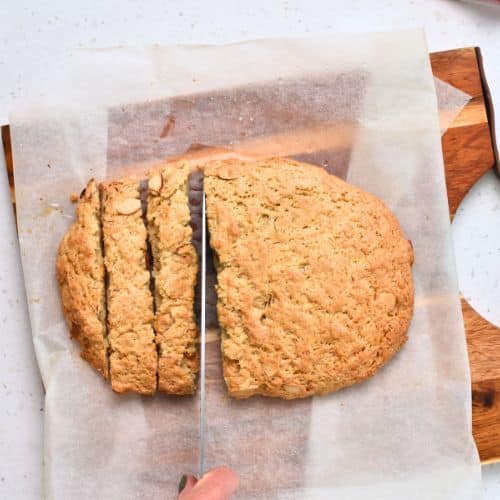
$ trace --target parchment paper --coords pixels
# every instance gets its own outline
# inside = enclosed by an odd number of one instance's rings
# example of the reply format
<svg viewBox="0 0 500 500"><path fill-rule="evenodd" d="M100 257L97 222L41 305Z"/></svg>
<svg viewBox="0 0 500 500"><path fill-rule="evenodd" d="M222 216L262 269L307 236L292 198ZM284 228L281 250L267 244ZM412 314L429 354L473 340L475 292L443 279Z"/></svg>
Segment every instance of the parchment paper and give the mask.
<svg viewBox="0 0 500 500"><path fill-rule="evenodd" d="M48 101L18 109L11 118L20 244L35 347L46 392L45 425L45 497L57 499L174 499L181 474L197 471L200 446L199 395L189 398L118 396L79 358L78 347L70 340L62 315L54 273L57 245L74 217L68 193L79 192L91 175L101 180L131 172L141 173L157 160L176 155L205 158L231 150L250 157L281 155L316 163L381 197L396 213L415 250L416 306L407 344L399 355L369 381L326 397L290 402L259 398L236 402L227 398L221 375L216 321L212 311L207 339L206 465L228 464L241 474L242 486L237 498L344 499L471 499L480 497L480 465L471 433L470 383L465 340L450 240L435 88L422 32L415 31L390 34L352 35L299 40L269 40L214 47L154 47L76 52L64 81L54 82L54 95ZM449 112L442 128L460 111L468 97L443 84L439 90ZM199 179L194 181L192 203L199 204Z"/></svg>

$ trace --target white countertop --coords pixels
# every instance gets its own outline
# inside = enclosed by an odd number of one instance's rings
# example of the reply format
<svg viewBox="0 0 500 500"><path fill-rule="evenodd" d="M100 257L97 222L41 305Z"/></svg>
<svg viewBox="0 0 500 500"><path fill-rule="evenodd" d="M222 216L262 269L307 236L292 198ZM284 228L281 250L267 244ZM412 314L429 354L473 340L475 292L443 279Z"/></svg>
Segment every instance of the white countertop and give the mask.
<svg viewBox="0 0 500 500"><path fill-rule="evenodd" d="M87 1L78 6L63 0L2 0L0 4L0 124L6 123L9 105L36 89L42 89L48 78L46 68L56 63L67 48L160 43L198 43L223 42L253 38L302 35L343 31L382 31L425 26L430 52L466 46L481 46L485 68L498 116L500 111L500 8L478 6L451 0L352 0L348 1L332 0L282 1L254 0L250 2L189 0L176 1L152 0L145 2L138 0ZM29 500L42 498L42 454L43 392L34 357L23 285L16 232L9 197L7 178L0 154L0 218L3 222L4 233L0 245L0 498ZM500 180L490 172L474 188L461 206L453 223L453 233L461 291L478 311L491 321L500 325L500 265L500 232L498 228L500 212ZM500 499L500 464L483 467L485 500Z"/></svg>

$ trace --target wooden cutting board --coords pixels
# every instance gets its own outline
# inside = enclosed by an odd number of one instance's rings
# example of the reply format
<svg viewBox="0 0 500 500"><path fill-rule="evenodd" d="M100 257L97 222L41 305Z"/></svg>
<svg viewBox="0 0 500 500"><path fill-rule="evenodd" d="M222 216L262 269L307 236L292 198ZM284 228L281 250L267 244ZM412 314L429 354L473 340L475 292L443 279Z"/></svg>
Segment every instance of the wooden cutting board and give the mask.
<svg viewBox="0 0 500 500"><path fill-rule="evenodd" d="M473 97L449 126L442 139L450 214L450 218L454 215L462 199L475 182L487 171L492 168L498 168L498 164L493 132L493 112L484 74L482 69L480 51L476 48L466 48L431 54L430 59L434 75ZM485 320L462 298L462 306L471 366L472 386L473 433L483 462L500 461L500 329ZM15 208L15 197L12 158L9 131L8 127L2 127L2 135L7 163L12 200ZM441 116L445 116L448 110L440 109Z"/></svg>
<svg viewBox="0 0 500 500"><path fill-rule="evenodd" d="M435 76L470 95L472 99L455 119L442 138L450 216L452 218L465 195L478 179L492 167L499 173L498 155L495 145L493 110L481 62L481 55L478 48L465 48L431 54L431 65ZM500 329L482 318L462 296L461 301L467 340L472 382L472 419L473 433L482 462L500 461Z"/></svg>

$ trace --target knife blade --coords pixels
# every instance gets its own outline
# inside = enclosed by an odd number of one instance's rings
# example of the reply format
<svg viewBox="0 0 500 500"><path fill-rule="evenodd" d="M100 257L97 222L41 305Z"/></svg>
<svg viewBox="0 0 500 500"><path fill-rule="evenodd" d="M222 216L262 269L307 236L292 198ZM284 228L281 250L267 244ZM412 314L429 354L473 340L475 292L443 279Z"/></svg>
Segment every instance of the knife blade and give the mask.
<svg viewBox="0 0 500 500"><path fill-rule="evenodd" d="M199 430L200 434L199 453L199 463L198 468L199 478L203 475L205 466L204 462L205 456L205 419L206 397L205 379L206 363L206 242L207 231L206 228L206 209L205 192L203 186L202 199L202 234L201 257L201 286L200 301L201 299L200 309L201 313L200 318L200 409Z"/></svg>

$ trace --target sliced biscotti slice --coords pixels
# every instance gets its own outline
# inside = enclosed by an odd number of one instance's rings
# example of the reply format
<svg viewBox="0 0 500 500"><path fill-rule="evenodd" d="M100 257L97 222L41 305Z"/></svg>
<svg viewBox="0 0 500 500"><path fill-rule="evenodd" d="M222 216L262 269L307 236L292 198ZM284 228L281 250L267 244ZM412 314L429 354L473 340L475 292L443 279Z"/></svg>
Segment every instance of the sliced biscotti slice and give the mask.
<svg viewBox="0 0 500 500"><path fill-rule="evenodd" d="M147 233L142 214L139 186L139 182L133 178L127 178L101 185L102 195L102 218L104 249L104 259L107 276L107 319L110 354L110 377L113 390L120 393L129 391L145 394L153 394L156 388L157 354L154 338L153 326L153 298L150 288L150 275L147 264Z"/></svg>
<svg viewBox="0 0 500 500"><path fill-rule="evenodd" d="M99 191L95 182L92 178L82 193L76 212L76 221L64 236L59 248L56 264L56 270L64 313L70 330L71 336L79 342L81 349L81 356L93 366L104 378L108 378L106 326L105 276L101 243L101 232Z"/></svg>
<svg viewBox="0 0 500 500"><path fill-rule="evenodd" d="M194 313L194 294L197 272L197 256L192 241L192 230L190 224L190 213L188 203L188 181L190 169L188 164L180 162L163 166L151 173L148 183L148 202L147 219L149 236L153 258L153 269L155 296L155 319L154 324L157 344L159 348L158 371L158 389L171 394L191 394L195 391L196 377L198 370L197 330Z"/></svg>
<svg viewBox="0 0 500 500"><path fill-rule="evenodd" d="M218 319L221 326L224 376L230 395L243 398L256 394L292 399L334 391L370 377L394 355L405 343L413 309L412 250L395 216L379 199L329 174L320 168L283 159L272 159L253 162L221 161L208 164L205 169L205 187L210 243L217 256Z"/></svg>

